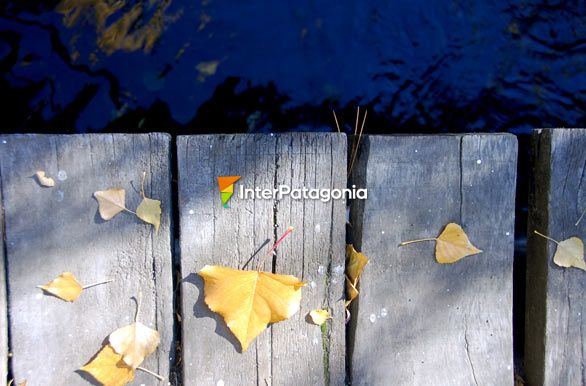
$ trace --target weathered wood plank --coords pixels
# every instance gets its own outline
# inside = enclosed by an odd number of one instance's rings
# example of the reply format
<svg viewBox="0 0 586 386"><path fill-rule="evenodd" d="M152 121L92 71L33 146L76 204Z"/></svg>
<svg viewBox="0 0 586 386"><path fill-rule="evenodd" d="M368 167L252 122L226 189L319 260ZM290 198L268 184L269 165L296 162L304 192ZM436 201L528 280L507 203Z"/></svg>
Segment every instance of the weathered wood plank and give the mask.
<svg viewBox="0 0 586 386"><path fill-rule="evenodd" d="M173 323L172 266L170 243L170 215L171 207L169 150L170 138L166 134L117 135L9 135L1 137L0 166L5 213L12 359L12 368L16 381L27 380L29 385L85 385L89 383L76 370L85 364L100 348L103 341L112 331L131 322L135 311L135 304L131 298L142 292L143 301L139 318L143 323L157 329L161 335L161 343L157 351L146 360L142 366L168 377L172 353ZM158 233L133 215L122 213L106 223L100 219L93 195L95 191L118 186L126 189L127 208L135 209L140 201L139 189L143 170L147 172L146 195L162 201L162 223ZM43 294L34 286L46 283L64 271L72 271L84 285L110 277L115 282L86 290L76 302L70 303ZM38 170L44 170L57 182L54 188L41 188L31 176ZM139 371L133 384L155 384L155 379Z"/></svg>
<svg viewBox="0 0 586 386"><path fill-rule="evenodd" d="M368 200L354 202L351 212L352 233L356 244L371 259L360 282L360 296L353 308L353 353L351 361L351 377L354 385L380 385L392 383L396 385L472 385L513 385L512 326L512 286L514 207L517 147L515 136L506 135L450 135L446 136L370 136L365 139L357 164L354 168L354 184L368 187ZM476 246L485 251L481 254L465 258L455 264L440 265L434 259L435 242L420 243L398 248L399 242L426 237L436 237L448 222L460 223Z"/></svg>
<svg viewBox="0 0 586 386"><path fill-rule="evenodd" d="M342 385L344 381L344 333L343 288L345 202L341 200L326 202L310 200L239 199L237 193L232 197L232 208L222 209L216 176L229 175L243 176L236 186L270 188L285 183L294 188L344 188L346 184L346 136L332 134L286 134L282 135L239 135L178 137L180 231L183 313L182 317L183 341L184 385L250 385L323 384ZM295 275L309 284L303 290L301 309L295 316L264 331L245 353L240 353L240 347L220 317L210 311L203 301L203 284L196 272L207 264L242 267L267 238L271 243L290 225L296 229L290 237L279 246L274 265L275 272ZM308 312L321 306L330 308L334 316L324 337L319 327L308 324L305 319ZM247 268L254 269L256 262L254 258ZM266 246L256 257L262 256L270 246ZM265 264L265 270L271 270L271 261Z"/></svg>
<svg viewBox="0 0 586 386"><path fill-rule="evenodd" d="M7 305L6 282L5 260L4 227L4 209L3 204L1 183L2 179L0 173L0 240L2 243L0 247L0 382L4 382L7 378L8 360L8 334Z"/></svg>
<svg viewBox="0 0 586 386"><path fill-rule="evenodd" d="M535 131L533 135L533 165L529 209L527 266L525 368L529 383L536 385L582 385L586 383L586 323L583 315L586 310L586 288L585 273L577 268L565 269L553 264L553 255L556 249L556 245L534 234L534 229L561 241L572 236L577 236L583 239L586 235L586 222L583 218L579 225L574 225L586 206L586 129L546 129Z"/></svg>

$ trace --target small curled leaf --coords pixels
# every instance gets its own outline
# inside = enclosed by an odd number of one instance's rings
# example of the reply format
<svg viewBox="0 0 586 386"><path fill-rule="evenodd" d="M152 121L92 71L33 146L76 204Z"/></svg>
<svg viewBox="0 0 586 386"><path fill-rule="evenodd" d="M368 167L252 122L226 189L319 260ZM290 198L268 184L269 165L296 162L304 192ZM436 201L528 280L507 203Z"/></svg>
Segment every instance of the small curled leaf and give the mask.
<svg viewBox="0 0 586 386"><path fill-rule="evenodd" d="M330 313L326 310L322 309L318 309L310 312L309 315L313 323L317 325L321 325L326 322L327 319L331 319L332 317Z"/></svg>
<svg viewBox="0 0 586 386"><path fill-rule="evenodd" d="M54 187L55 183L54 179L46 176L45 171L38 171L34 174L39 184L44 187Z"/></svg>

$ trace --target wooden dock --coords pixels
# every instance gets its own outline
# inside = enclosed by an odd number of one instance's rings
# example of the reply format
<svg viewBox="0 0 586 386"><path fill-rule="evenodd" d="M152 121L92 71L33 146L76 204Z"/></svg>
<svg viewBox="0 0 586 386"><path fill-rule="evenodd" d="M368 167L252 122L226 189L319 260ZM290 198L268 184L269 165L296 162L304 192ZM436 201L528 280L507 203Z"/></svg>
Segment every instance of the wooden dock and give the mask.
<svg viewBox="0 0 586 386"><path fill-rule="evenodd" d="M586 129L546 129L535 131L533 137L533 154L532 189L529 202L527 269L525 357L525 364L529 383L537 385L582 385L586 383L586 324L584 316L586 309L586 272L575 268L561 268L552 261L557 245L535 234L534 230L560 241L576 235L583 240L586 235L586 218L576 225L586 206Z"/></svg>
<svg viewBox="0 0 586 386"><path fill-rule="evenodd" d="M161 343L142 365L166 378L161 382L139 370L130 385L261 385L514 385L513 340L513 263L517 141L509 134L364 136L350 176L347 171L349 139L338 133L309 133L169 136L164 134L0 135L0 234L4 242L0 252L0 378L33 386L98 384L79 369L98 352L112 331L132 322L136 308L135 298L142 296L140 321L161 333ZM551 263L555 245L529 233L527 258L526 373L531 385L585 384L583 318L585 272L574 268L560 268ZM300 310L288 320L269 326L244 352L221 316L211 311L204 301L203 281L197 273L207 264L254 270L258 260L290 225L296 229L263 264L263 270L293 275L304 281ZM586 206L585 174L586 130L554 130L535 131L533 177L529 226L559 240L572 236L584 237L586 221L573 225ZM134 211L139 204L143 172L145 195L161 201L162 214L159 232L127 211L107 221L101 219L93 193L113 187L126 189L126 207ZM450 222L459 223L480 253L451 264L440 264L434 259L435 241L399 246L401 241L437 237ZM284 184L292 188L325 189L368 188L367 200L239 197L239 188L276 189ZM349 241L370 258L359 284L360 296L351 304L349 323L345 310L345 244ZM87 289L73 304L48 295L36 288L70 270L83 285L111 278L113 282ZM239 176L227 208L222 205L217 176ZM321 328L308 321L310 310L328 308L333 316ZM33 176L40 169L55 180L55 187L42 187Z"/></svg>

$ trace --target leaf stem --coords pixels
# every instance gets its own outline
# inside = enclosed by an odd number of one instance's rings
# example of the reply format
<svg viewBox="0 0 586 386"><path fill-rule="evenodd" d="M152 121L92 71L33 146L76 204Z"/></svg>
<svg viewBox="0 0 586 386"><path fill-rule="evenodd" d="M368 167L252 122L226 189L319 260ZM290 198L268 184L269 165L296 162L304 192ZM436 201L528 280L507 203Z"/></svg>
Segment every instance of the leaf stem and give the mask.
<svg viewBox="0 0 586 386"><path fill-rule="evenodd" d="M263 257L260 259L256 270L259 271L264 263L264 262L268 256L272 253L283 239L294 230L294 227L290 226L289 226L286 231Z"/></svg>
<svg viewBox="0 0 586 386"><path fill-rule="evenodd" d="M421 239L411 240L402 242L398 245L401 246L407 245L409 244L421 242L426 241L437 241L437 238L423 238Z"/></svg>
<svg viewBox="0 0 586 386"><path fill-rule="evenodd" d="M139 313L140 311L142 299L142 292L140 291L138 296L137 303L137 307L134 320L135 324L137 322Z"/></svg>
<svg viewBox="0 0 586 386"><path fill-rule="evenodd" d="M135 212L124 207L120 207L123 209L128 212L133 214L136 215L136 214ZM119 205L114 204L117 206Z"/></svg>
<svg viewBox="0 0 586 386"><path fill-rule="evenodd" d="M144 188L144 184L146 176L146 172L143 171L143 173L141 183L141 192L140 192L143 199L145 198Z"/></svg>
<svg viewBox="0 0 586 386"><path fill-rule="evenodd" d="M165 378L160 375L153 372L149 370L142 367L137 367L136 369L144 372L153 376L159 380L159 381L163 381Z"/></svg>
<svg viewBox="0 0 586 386"><path fill-rule="evenodd" d="M586 208L582 213L580 217L575 224L575 226L578 226L582 219L586 214Z"/></svg>
<svg viewBox="0 0 586 386"><path fill-rule="evenodd" d="M108 200L108 202L119 208L121 208L123 210L136 215L136 213L131 210L130 210L124 206L122 206L118 204L117 203L110 200Z"/></svg>
<svg viewBox="0 0 586 386"><path fill-rule="evenodd" d="M559 244L559 242L541 233L536 230L534 230L534 233L540 236L557 244Z"/></svg>
<svg viewBox="0 0 586 386"><path fill-rule="evenodd" d="M98 282L83 286L82 289L87 289L96 286L109 283L114 281L114 279L110 279L106 280Z"/></svg>

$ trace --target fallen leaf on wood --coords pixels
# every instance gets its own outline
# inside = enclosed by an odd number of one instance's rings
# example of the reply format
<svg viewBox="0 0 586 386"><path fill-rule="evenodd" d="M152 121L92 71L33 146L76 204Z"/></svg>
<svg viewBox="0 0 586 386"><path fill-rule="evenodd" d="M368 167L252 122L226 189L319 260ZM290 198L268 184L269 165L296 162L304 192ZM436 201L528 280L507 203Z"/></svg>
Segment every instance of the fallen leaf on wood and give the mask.
<svg viewBox="0 0 586 386"><path fill-rule="evenodd" d="M355 250L352 244L348 244L346 250L347 262L346 269L346 273L352 283L356 283L369 260L365 255Z"/></svg>
<svg viewBox="0 0 586 386"><path fill-rule="evenodd" d="M113 188L103 191L95 191L94 196L98 202L99 208L99 212L103 220L110 220L119 213L125 210L129 211L125 206L125 190L121 188Z"/></svg>
<svg viewBox="0 0 586 386"><path fill-rule="evenodd" d="M221 266L211 266L207 265L198 273L204 280L204 299L209 308L223 317L228 327L239 341L243 352L247 350L249 345L269 324L286 320L299 310L301 297L301 287L306 285L294 276L274 274L269 272L240 270Z"/></svg>
<svg viewBox="0 0 586 386"><path fill-rule="evenodd" d="M348 307L353 300L360 294L357 288L359 279L363 271L369 260L365 255L355 250L352 244L348 244L346 248L346 292L347 298L345 302L345 306Z"/></svg>
<svg viewBox="0 0 586 386"><path fill-rule="evenodd" d="M161 203L159 200L155 200L145 197L142 201L138 207L136 211L136 215L142 220L150 224L154 225L156 233L158 231L160 226L161 216Z"/></svg>
<svg viewBox="0 0 586 386"><path fill-rule="evenodd" d="M586 263L584 259L584 245L582 240L577 237L571 237L563 241L559 242L549 237L534 230L534 233L551 241L557 244L557 248L553 258L554 263L559 266L565 268L574 267L586 271Z"/></svg>
<svg viewBox="0 0 586 386"><path fill-rule="evenodd" d="M326 310L322 309L319 309L311 311L309 315L313 323L317 325L321 325L326 322L327 319L331 319L332 317L330 313Z"/></svg>
<svg viewBox="0 0 586 386"><path fill-rule="evenodd" d="M37 171L35 174L37 180L40 185L44 187L55 187L55 182L53 178L47 177L44 171Z"/></svg>
<svg viewBox="0 0 586 386"><path fill-rule="evenodd" d="M136 211L136 215L142 220L150 224L154 225L156 233L158 231L160 226L161 216L161 201L152 199L146 197L144 191L144 180L147 173L143 173L143 176L141 186L141 194L143 198Z"/></svg>
<svg viewBox="0 0 586 386"><path fill-rule="evenodd" d="M92 360L80 369L80 370L90 374L93 378L104 386L123 386L130 382L134 379L134 370L125 363L121 355L117 353L110 345L105 345Z"/></svg>
<svg viewBox="0 0 586 386"><path fill-rule="evenodd" d="M345 302L345 307L347 308L350 304L359 294L359 292L354 284L349 280L348 276L347 275L345 279L346 281L346 292L347 298Z"/></svg>
<svg viewBox="0 0 586 386"><path fill-rule="evenodd" d="M41 285L37 286L45 291L62 299L71 302L75 301L79 296L83 289L82 287L71 272L65 272L45 285Z"/></svg>
<svg viewBox="0 0 586 386"><path fill-rule="evenodd" d="M134 369L138 368L145 358L155 351L160 342L160 336L157 331L146 326L137 320L140 309L140 301L139 299L134 323L118 329L110 334L109 339L109 343L117 354L122 355L124 362L129 366Z"/></svg>
<svg viewBox="0 0 586 386"><path fill-rule="evenodd" d="M108 280L95 283L89 285L83 286L78 282L73 273L69 272L65 272L45 285L39 285L37 287L63 300L71 302L75 301L80 295L83 290L95 286L108 283L114 280Z"/></svg>
<svg viewBox="0 0 586 386"><path fill-rule="evenodd" d="M474 246L470 241L468 237L460 225L453 223L448 223L438 238L427 238L402 242L400 246L423 241L436 241L436 247L435 256L438 263L445 264L453 263L458 261L464 257L481 253L482 251Z"/></svg>

